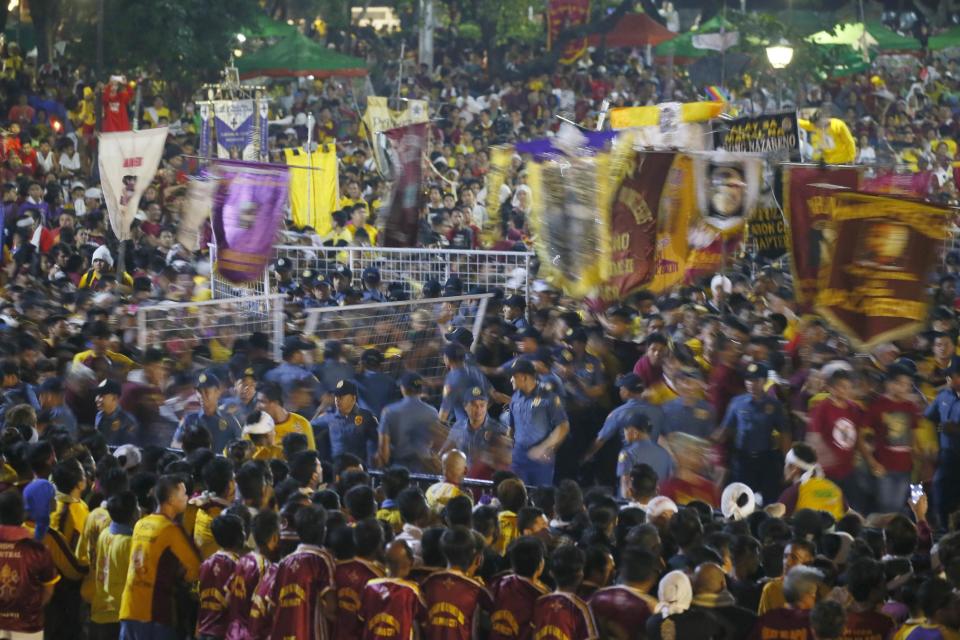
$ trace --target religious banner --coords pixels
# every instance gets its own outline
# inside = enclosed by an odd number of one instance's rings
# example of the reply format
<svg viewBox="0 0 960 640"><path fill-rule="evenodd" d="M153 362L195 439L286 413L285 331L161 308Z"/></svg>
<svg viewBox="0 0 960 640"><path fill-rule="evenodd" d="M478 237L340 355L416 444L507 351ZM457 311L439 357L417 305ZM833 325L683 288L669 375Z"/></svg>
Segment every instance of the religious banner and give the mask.
<svg viewBox="0 0 960 640"><path fill-rule="evenodd" d="M514 151L509 145L500 145L490 148L489 170L486 177L486 218L481 233L481 238L483 246L490 246L495 242L503 237L505 230L502 225L501 208L505 199L509 194L509 187L505 195L500 194L506 182L507 173Z"/></svg>
<svg viewBox="0 0 960 640"><path fill-rule="evenodd" d="M284 149L284 161L290 168L290 194L291 216L294 226L301 228L311 227L321 238L332 230L332 212L336 210L339 197L338 165L335 144L321 144L309 155L303 147Z"/></svg>
<svg viewBox="0 0 960 640"><path fill-rule="evenodd" d="M258 159L256 128L257 111L253 100L221 100L212 102L214 117L214 125L218 157L228 159L254 161Z"/></svg>
<svg viewBox="0 0 960 640"><path fill-rule="evenodd" d="M811 305L816 297L818 275L823 262L827 261L831 253L829 247L835 239L830 223L834 201L831 196L842 190L857 189L860 177L860 168L852 166L820 165L788 165L783 165L783 204L788 251L793 277L795 298L800 304Z"/></svg>
<svg viewBox="0 0 960 640"><path fill-rule="evenodd" d="M366 109L361 120L362 127L371 149L374 161L380 174L386 176L387 155L389 150L389 143L384 135L386 131L413 124L429 122L428 102L424 100L408 100L403 102L404 108L399 110L391 109L387 97L375 96L368 96Z"/></svg>
<svg viewBox="0 0 960 640"><path fill-rule="evenodd" d="M898 173L891 171L882 172L872 177L863 176L860 185L861 191L881 195L902 196L926 200L934 183L934 173L930 170L913 173Z"/></svg>
<svg viewBox="0 0 960 640"><path fill-rule="evenodd" d="M385 134L390 143L388 162L391 174L395 176L392 193L389 204L385 206L386 214L382 230L383 246L390 247L412 247L416 245L419 228L419 212L424 195L421 186L423 175L423 166L422 157L427 147L428 123L419 123L389 130Z"/></svg>
<svg viewBox="0 0 960 640"><path fill-rule="evenodd" d="M215 161L210 168L210 176L216 182L211 219L217 249L215 269L225 279L237 285L256 280L261 276L272 256L271 248L284 215L288 192L289 179L288 168L282 165L225 161Z"/></svg>
<svg viewBox="0 0 960 640"><path fill-rule="evenodd" d="M688 240L688 227L696 205L695 196L693 159L689 154L677 153L665 182L657 218L656 250L657 254L657 264L653 279L647 287L656 293L660 293L678 284L683 280L690 248Z"/></svg>
<svg viewBox="0 0 960 640"><path fill-rule="evenodd" d="M610 210L610 228L611 246L609 275L603 288L602 297L604 301L611 302L625 299L652 279L657 267L656 233L661 196L667 183L667 179L677 154L672 152L632 152L622 165L615 168L615 179Z"/></svg>
<svg viewBox="0 0 960 640"><path fill-rule="evenodd" d="M137 212L142 194L153 180L163 154L168 129L164 127L135 131L100 133L99 138L98 164L102 189L111 228L120 241L129 239L131 224Z"/></svg>
<svg viewBox="0 0 960 640"><path fill-rule="evenodd" d="M190 252L194 252L200 250L200 231L204 221L210 217L213 204L213 198L218 182L212 179L205 170L204 174L198 177L190 177L180 219L177 228L177 242Z"/></svg>
<svg viewBox="0 0 960 640"><path fill-rule="evenodd" d="M706 125L710 119L718 117L723 110L724 102L696 102L694 103L664 103L653 106L615 108L610 110L610 123L612 130L631 128L637 145L641 147L695 150L707 150L712 140Z"/></svg>
<svg viewBox="0 0 960 640"><path fill-rule="evenodd" d="M533 156L534 161L543 161L549 156L564 152L563 143L559 136L524 141L518 141L514 146L514 150L517 154ZM592 131L577 129L577 135L581 137L578 142L581 149L592 151L599 151L609 146L620 133L616 131ZM560 128L571 128L570 124L564 123Z"/></svg>
<svg viewBox="0 0 960 640"><path fill-rule="evenodd" d="M787 240L786 227L783 216L771 190L761 191L761 196L748 221L745 232L745 240L748 244L752 244L756 255L771 261L779 258L785 254L787 249Z"/></svg>
<svg viewBox="0 0 960 640"><path fill-rule="evenodd" d="M836 235L829 267L821 270L815 308L833 326L848 336L859 349L866 351L879 344L911 336L924 329L931 301L927 291L930 273L938 258L938 252L948 234L949 209L919 201L853 192L839 192L832 196L832 226Z"/></svg>
<svg viewBox="0 0 960 640"><path fill-rule="evenodd" d="M722 121L715 124L714 131L714 147L730 152L745 152L762 153L779 152L780 156L788 156L791 151L799 151L799 139L796 114L793 110L773 114Z"/></svg>
<svg viewBox="0 0 960 640"><path fill-rule="evenodd" d="M266 97L261 97L256 100L258 113L257 126L258 135L257 144L257 151L261 162L269 162L269 101Z"/></svg>
<svg viewBox="0 0 960 640"><path fill-rule="evenodd" d="M548 50L564 31L586 24L590 16L590 0L548 0L547 17L547 44ZM583 55L588 45L587 36L567 42L559 59L562 64L572 64Z"/></svg>

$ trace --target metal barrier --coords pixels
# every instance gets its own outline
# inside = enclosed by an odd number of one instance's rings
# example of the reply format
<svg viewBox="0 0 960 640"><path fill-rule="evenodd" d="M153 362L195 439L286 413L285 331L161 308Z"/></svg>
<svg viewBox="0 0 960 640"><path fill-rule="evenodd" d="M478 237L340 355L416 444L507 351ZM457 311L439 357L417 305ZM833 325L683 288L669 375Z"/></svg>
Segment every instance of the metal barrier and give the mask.
<svg viewBox="0 0 960 640"><path fill-rule="evenodd" d="M255 295L197 302L185 302L181 303L163 302L156 305L139 308L137 312L138 346L142 351L151 346L164 347L169 353L179 353L199 345L211 346L214 342L229 352L237 339L256 331L266 333L270 341L273 358L279 361L283 338L283 295Z"/></svg>

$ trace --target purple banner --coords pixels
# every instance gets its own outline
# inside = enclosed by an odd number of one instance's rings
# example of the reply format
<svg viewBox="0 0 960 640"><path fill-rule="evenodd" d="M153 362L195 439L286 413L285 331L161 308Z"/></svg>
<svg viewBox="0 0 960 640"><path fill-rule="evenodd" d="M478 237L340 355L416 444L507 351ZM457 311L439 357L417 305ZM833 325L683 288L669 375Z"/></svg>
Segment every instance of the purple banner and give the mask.
<svg viewBox="0 0 960 640"><path fill-rule="evenodd" d="M215 161L210 170L212 177L219 182L214 194L211 220L217 247L216 270L227 280L237 284L256 280L261 276L271 256L271 248L279 226L283 218L288 192L289 179L287 166L283 165L222 161Z"/></svg>
<svg viewBox="0 0 960 640"><path fill-rule="evenodd" d="M556 138L545 138L523 142L516 142L515 147L515 152L522 155L529 154L533 156L535 161L543 161L547 156L566 153L555 146ZM583 147L592 150L600 150L607 146L617 135L618 131L606 131L594 132L579 130L587 140Z"/></svg>

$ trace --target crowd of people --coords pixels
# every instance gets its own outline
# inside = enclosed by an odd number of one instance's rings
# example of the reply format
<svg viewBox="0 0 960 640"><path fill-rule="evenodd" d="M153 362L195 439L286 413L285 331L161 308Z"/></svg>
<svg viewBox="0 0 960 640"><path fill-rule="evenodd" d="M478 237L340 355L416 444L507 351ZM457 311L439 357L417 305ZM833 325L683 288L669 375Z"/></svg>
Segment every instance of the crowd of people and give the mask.
<svg viewBox="0 0 960 640"><path fill-rule="evenodd" d="M865 353L794 301L789 270L747 258L712 278L657 295L644 290L601 312L539 280L530 295L494 289L477 335L450 320L458 310L442 306L418 321L417 335L442 353L444 376L426 379L402 354L375 349L347 329L337 341L291 332L273 361L269 336L260 332L138 347L135 311L145 306L210 298L209 223L198 253L176 242L188 179L199 170L195 104L176 104L163 78L113 76L100 84L85 67L35 66L14 43L6 43L1 89L8 108L2 145L3 287L0 302L0 454L0 639L327 638L552 638L949 640L960 630L960 366L956 256L948 255L931 283L931 314L926 331ZM641 54L593 51L580 64L521 81L485 77L480 51L447 46L436 69L421 68L400 86L402 97L429 99L433 118L420 246L527 250L531 199L522 156L514 155L501 192L488 199L489 147L555 133L562 114L591 128L605 98L617 107L698 98L683 68L648 65ZM857 161L934 170L929 198L953 202L959 84L953 60L932 57L853 78L812 83L777 104L759 82L733 100L743 114L814 107L828 124L812 140L828 162L830 115L857 136ZM317 119L311 138L338 148L341 196L326 245L377 246L377 214L390 189L375 168L350 88L334 80L276 83L272 98L271 153L305 142L308 111ZM395 287L375 268L322 260L299 272L282 257L270 267L273 286L286 297L287 326L301 329L304 308L464 294L457 276ZM109 227L96 175L96 131L128 130L135 119L141 127L170 126L167 150L122 252ZM505 227L486 241L491 200ZM516 70L535 52L514 47L506 67ZM312 242L311 231L287 226L284 235Z"/></svg>

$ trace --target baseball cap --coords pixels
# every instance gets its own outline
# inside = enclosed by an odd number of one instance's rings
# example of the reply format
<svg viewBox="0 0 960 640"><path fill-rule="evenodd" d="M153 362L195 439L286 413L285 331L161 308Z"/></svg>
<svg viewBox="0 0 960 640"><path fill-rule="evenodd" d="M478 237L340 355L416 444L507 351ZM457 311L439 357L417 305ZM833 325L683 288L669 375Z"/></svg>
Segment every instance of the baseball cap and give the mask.
<svg viewBox="0 0 960 640"><path fill-rule="evenodd" d="M640 377L633 373L629 372L619 377L617 381L617 387L624 388L631 392L642 392L644 388L643 382Z"/></svg>
<svg viewBox="0 0 960 640"><path fill-rule="evenodd" d="M767 379L768 370L766 366L761 363L753 362L747 366L744 376L745 379Z"/></svg>
<svg viewBox="0 0 960 640"><path fill-rule="evenodd" d="M431 298L439 297L442 289L438 280L431 279L423 284L423 293L424 297Z"/></svg>
<svg viewBox="0 0 960 640"><path fill-rule="evenodd" d="M463 327L458 327L445 334L444 337L448 342L454 343L458 343L468 348L472 345L474 338L473 333L469 330Z"/></svg>
<svg viewBox="0 0 960 640"><path fill-rule="evenodd" d="M286 258L281 257L275 261L274 266L275 271L280 272L289 272L292 268L291 261Z"/></svg>
<svg viewBox="0 0 960 640"><path fill-rule="evenodd" d="M483 388L479 386L473 386L467 390L464 396L464 402L469 402L475 400L487 400L488 397L487 394Z"/></svg>
<svg viewBox="0 0 960 640"><path fill-rule="evenodd" d="M347 278L348 280L352 278L352 272L350 268L345 265L341 263L337 263L334 267L332 274L335 278L336 276Z"/></svg>
<svg viewBox="0 0 960 640"><path fill-rule="evenodd" d="M336 383L333 395L338 397L348 395L357 395L357 386L352 380L340 380Z"/></svg>
<svg viewBox="0 0 960 640"><path fill-rule="evenodd" d="M61 393L64 391L63 380L58 377L53 377L45 379L39 386L37 391L40 393Z"/></svg>
<svg viewBox="0 0 960 640"><path fill-rule="evenodd" d="M532 375L536 375L536 370L532 362L529 359L521 358L514 361L511 367L510 372L511 376L521 374Z"/></svg>
<svg viewBox="0 0 960 640"><path fill-rule="evenodd" d="M651 423L648 415L642 411L636 410L628 412L624 428L634 428L643 431L649 431Z"/></svg>
<svg viewBox="0 0 960 640"><path fill-rule="evenodd" d="M515 333L513 338L516 340L529 339L540 340L541 336L540 332L536 329L532 327L528 327L524 329Z"/></svg>
<svg viewBox="0 0 960 640"><path fill-rule="evenodd" d="M372 348L364 351L361 356L361 361L366 364L381 364L384 360L383 354L378 349Z"/></svg>
<svg viewBox="0 0 960 640"><path fill-rule="evenodd" d="M581 327L570 329L565 337L565 341L568 343L579 342L587 343L587 331Z"/></svg>
<svg viewBox="0 0 960 640"><path fill-rule="evenodd" d="M197 389L214 388L220 388L221 384L219 379L215 375L207 373L201 373L197 380Z"/></svg>
<svg viewBox="0 0 960 640"><path fill-rule="evenodd" d="M255 369L252 367L248 367L243 370L241 375L241 379L246 378L252 378L255 382L257 377Z"/></svg>
<svg viewBox="0 0 960 640"><path fill-rule="evenodd" d="M526 301L522 296L518 295L512 295L507 297L504 303L506 306L513 307L526 308Z"/></svg>
<svg viewBox="0 0 960 640"><path fill-rule="evenodd" d="M443 286L443 293L448 296L453 296L460 295L463 291L463 284L459 277L455 276L450 276L445 282Z"/></svg>
<svg viewBox="0 0 960 640"><path fill-rule="evenodd" d="M368 267L363 270L362 275L362 280L366 282L375 283L379 283L381 279L381 275L379 270L375 267Z"/></svg>
<svg viewBox="0 0 960 640"><path fill-rule="evenodd" d="M288 336L283 340L282 352L285 354L289 354L295 351L302 350L311 350L315 349L315 344L297 335L292 336Z"/></svg>
<svg viewBox="0 0 960 640"><path fill-rule="evenodd" d="M96 387L95 394L96 398L103 395L111 394L119 396L121 393L121 386L116 382L109 379L105 379Z"/></svg>
<svg viewBox="0 0 960 640"><path fill-rule="evenodd" d="M423 380L421 376L414 372L407 372L401 376L399 383L401 387L414 390L420 390L423 384Z"/></svg>

